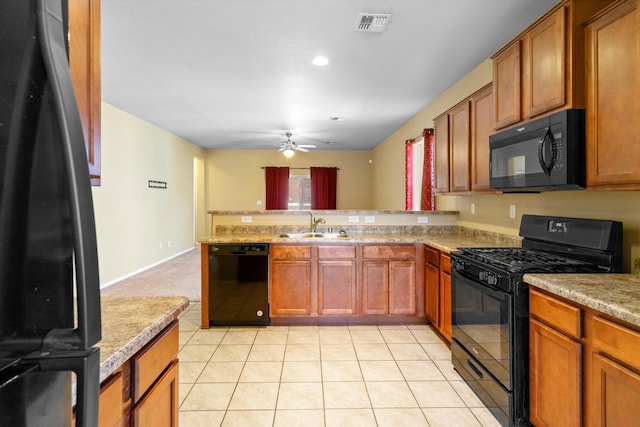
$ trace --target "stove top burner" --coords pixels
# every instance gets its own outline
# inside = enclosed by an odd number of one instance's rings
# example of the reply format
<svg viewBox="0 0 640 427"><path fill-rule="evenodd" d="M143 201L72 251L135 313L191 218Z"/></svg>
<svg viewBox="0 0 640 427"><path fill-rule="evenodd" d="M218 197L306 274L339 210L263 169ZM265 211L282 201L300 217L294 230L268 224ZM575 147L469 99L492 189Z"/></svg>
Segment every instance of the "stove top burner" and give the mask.
<svg viewBox="0 0 640 427"><path fill-rule="evenodd" d="M459 249L464 255L479 262L512 272L585 272L596 271L599 269L591 263L548 252L523 248L500 248L490 247L488 248L461 248Z"/></svg>

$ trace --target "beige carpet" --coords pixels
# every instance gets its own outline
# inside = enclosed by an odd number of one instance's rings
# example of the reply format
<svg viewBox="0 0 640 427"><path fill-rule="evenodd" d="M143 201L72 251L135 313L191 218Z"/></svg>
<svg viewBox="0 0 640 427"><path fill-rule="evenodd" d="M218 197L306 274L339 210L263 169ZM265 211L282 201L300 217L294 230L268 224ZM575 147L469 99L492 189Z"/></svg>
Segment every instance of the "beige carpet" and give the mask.
<svg viewBox="0 0 640 427"><path fill-rule="evenodd" d="M201 301L200 248L196 246L190 251L128 278L102 289L101 294L107 296L185 296L191 301Z"/></svg>

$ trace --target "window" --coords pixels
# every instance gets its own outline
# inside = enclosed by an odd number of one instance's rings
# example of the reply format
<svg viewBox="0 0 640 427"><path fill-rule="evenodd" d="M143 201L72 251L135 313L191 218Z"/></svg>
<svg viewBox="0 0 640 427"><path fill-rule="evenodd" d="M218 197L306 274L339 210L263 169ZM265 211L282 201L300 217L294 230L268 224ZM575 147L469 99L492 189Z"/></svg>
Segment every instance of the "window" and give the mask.
<svg viewBox="0 0 640 427"><path fill-rule="evenodd" d="M311 209L311 184L310 175L290 175L289 180L289 189L288 210L307 210Z"/></svg>

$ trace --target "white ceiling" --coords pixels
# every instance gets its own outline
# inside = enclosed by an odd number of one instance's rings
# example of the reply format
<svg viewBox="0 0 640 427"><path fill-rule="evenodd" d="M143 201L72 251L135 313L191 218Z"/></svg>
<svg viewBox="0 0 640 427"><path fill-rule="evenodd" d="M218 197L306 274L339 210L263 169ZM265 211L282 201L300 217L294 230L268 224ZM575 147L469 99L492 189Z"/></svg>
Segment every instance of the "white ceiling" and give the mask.
<svg viewBox="0 0 640 427"><path fill-rule="evenodd" d="M102 0L102 95L104 101L205 148L228 149L277 149L287 130L293 132L292 140L300 144L316 144L320 150L371 150L426 106L445 90L487 58L555 4L558 0ZM393 14L384 33L355 32L356 17L360 12ZM321 53L331 62L322 68L312 65L311 60ZM330 121L329 116L343 116L345 121Z"/></svg>

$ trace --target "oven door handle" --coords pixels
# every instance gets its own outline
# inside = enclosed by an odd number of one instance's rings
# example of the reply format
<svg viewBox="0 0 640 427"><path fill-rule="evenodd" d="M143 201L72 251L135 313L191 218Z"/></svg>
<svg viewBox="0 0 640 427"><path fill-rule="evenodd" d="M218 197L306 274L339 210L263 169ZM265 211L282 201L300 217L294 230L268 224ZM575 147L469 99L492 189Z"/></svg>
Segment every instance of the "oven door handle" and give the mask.
<svg viewBox="0 0 640 427"><path fill-rule="evenodd" d="M487 294L493 298L498 300L503 301L507 298L508 294L507 292L502 290L498 290L487 284L482 282L478 282L478 280L468 275L461 271L455 270L451 274L455 278L458 274L462 280L464 280L466 285L471 286L475 288L481 292ZM455 281L451 282L455 284Z"/></svg>

